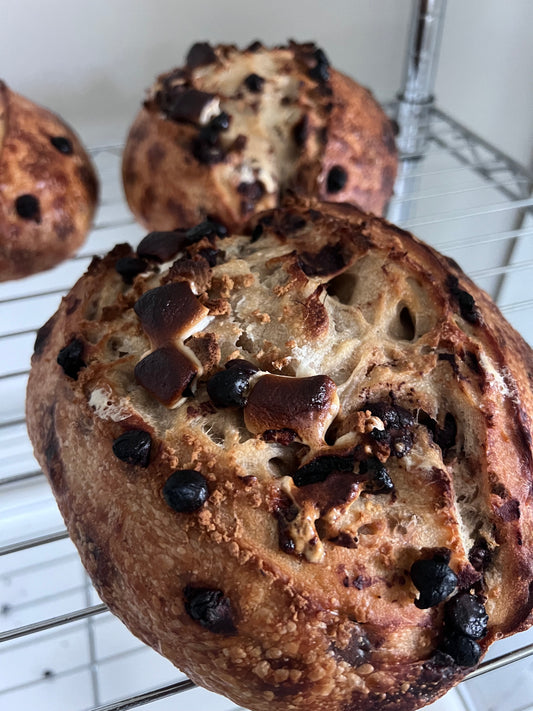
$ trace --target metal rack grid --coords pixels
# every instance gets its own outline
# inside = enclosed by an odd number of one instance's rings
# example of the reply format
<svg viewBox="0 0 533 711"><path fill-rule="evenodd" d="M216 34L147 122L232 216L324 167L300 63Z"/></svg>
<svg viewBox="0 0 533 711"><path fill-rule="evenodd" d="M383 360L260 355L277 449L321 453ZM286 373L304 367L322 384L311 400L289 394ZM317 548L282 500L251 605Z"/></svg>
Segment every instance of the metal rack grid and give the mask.
<svg viewBox="0 0 533 711"><path fill-rule="evenodd" d="M24 413L25 384L36 329L55 311L63 294L85 270L93 254L102 254L118 242L137 244L143 234L126 209L120 185L120 146L103 146L92 151L103 184L103 198L95 226L84 248L72 259L46 273L0 285L0 450L3 459L0 481L0 708L12 709L120 711L146 704L159 710L179 707L173 696L182 691L179 708L189 711L208 708L221 711L237 710L229 701L196 687L167 662L132 637L98 599L67 536L42 472L37 468L25 430ZM533 304L529 284L533 278L532 177L526 170L438 109L431 109L426 149L422 158L402 161L394 196L388 211L389 219L410 230L459 262L468 273L497 300L506 315L533 345ZM434 708L463 711L528 711L533 709L532 660L533 634L524 633L493 646L492 661L487 661L446 700L435 703ZM490 670L493 683L478 684L479 675ZM498 670L512 662L505 670L508 692Z"/></svg>

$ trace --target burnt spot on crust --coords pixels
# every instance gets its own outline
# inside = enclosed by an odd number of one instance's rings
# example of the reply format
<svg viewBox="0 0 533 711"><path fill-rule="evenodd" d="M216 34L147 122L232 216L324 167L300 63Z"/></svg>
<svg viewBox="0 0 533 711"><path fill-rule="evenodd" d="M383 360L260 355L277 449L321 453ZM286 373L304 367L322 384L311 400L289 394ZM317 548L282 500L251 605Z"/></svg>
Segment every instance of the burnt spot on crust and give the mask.
<svg viewBox="0 0 533 711"><path fill-rule="evenodd" d="M65 155L71 155L73 152L73 147L72 143L70 139L64 136L50 136L50 142L53 147L61 153Z"/></svg>
<svg viewBox="0 0 533 711"><path fill-rule="evenodd" d="M57 362L61 367L66 375L74 380L78 380L79 371L87 366L84 357L84 344L82 340L78 338L73 338L65 347L60 350L57 358Z"/></svg>
<svg viewBox="0 0 533 711"><path fill-rule="evenodd" d="M183 590L185 609L190 618L197 622L207 630L216 634L227 635L235 635L237 631L234 619L234 612L230 601L221 590L205 587L199 587L188 585Z"/></svg>
<svg viewBox="0 0 533 711"><path fill-rule="evenodd" d="M297 434L294 430L287 428L276 430L275 429L267 430L262 434L262 439L267 442L274 442L286 446L290 445L296 438Z"/></svg>
<svg viewBox="0 0 533 711"><path fill-rule="evenodd" d="M38 198L31 194L23 194L16 198L15 203L15 209L19 217L25 220L30 220L39 224L41 220L40 204Z"/></svg>
<svg viewBox="0 0 533 711"><path fill-rule="evenodd" d="M215 52L211 45L207 42L199 42L194 44L189 50L186 57L186 64L189 69L193 69L202 66L208 65L217 61L217 57Z"/></svg>
<svg viewBox="0 0 533 711"><path fill-rule="evenodd" d="M347 265L347 261L342 249L342 245L339 243L334 245L328 244L321 248L317 253L303 252L298 257L298 262L301 268L308 277L322 277L326 276L333 277L343 270Z"/></svg>
<svg viewBox="0 0 533 711"><path fill-rule="evenodd" d="M88 529L87 521L84 524L84 538L81 542L87 554L84 561L91 578L95 580L98 588L110 588L118 573L117 568L112 561L109 550L109 544L105 542L92 530Z"/></svg>
<svg viewBox="0 0 533 711"><path fill-rule="evenodd" d="M481 316L474 299L467 291L459 288L458 278L456 276L449 274L446 280L446 287L453 301L459 308L460 314L464 320L473 325L481 324Z"/></svg>
<svg viewBox="0 0 533 711"><path fill-rule="evenodd" d="M40 356L43 352L45 348L53 329L59 315L55 314L37 331L34 347L34 355Z"/></svg>

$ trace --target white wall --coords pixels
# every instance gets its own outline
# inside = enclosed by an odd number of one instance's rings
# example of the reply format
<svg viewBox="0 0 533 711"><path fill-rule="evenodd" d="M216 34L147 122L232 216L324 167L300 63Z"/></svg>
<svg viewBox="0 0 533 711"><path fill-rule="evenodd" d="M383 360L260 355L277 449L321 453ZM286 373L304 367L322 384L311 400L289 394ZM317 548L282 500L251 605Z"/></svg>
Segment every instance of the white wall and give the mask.
<svg viewBox="0 0 533 711"><path fill-rule="evenodd" d="M299 40L314 39L324 48L334 64L374 90L379 99L393 98L400 84L411 3L407 0L230 0L54 0L4 0L0 24L0 76L16 90L52 108L73 124L89 143L122 140L142 98L155 75L179 64L192 41L207 39L244 45L257 37L272 45L293 37ZM449 0L436 93L439 104L522 162L529 162L533 137L533 112L531 78L533 66L533 42L529 39L533 20L532 0Z"/></svg>

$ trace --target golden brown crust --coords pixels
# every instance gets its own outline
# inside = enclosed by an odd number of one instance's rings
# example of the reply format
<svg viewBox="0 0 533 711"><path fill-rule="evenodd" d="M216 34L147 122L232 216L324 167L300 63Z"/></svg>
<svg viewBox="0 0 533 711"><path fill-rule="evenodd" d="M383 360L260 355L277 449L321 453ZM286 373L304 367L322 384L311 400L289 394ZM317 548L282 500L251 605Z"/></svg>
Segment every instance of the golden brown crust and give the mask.
<svg viewBox="0 0 533 711"><path fill-rule="evenodd" d="M98 192L97 178L89 157L77 136L65 123L54 114L12 91L0 80L0 281L19 278L50 268L69 256L84 242L96 207Z"/></svg>
<svg viewBox="0 0 533 711"><path fill-rule="evenodd" d="M159 77L131 127L123 156L123 178L127 200L137 219L148 229L164 230L190 226L208 216L220 220L232 230L239 229L253 213L277 206L280 198L288 189L324 199L353 203L365 210L381 215L391 195L397 168L397 156L391 123L369 91L326 64L327 60L313 44L302 45L291 43L286 47L239 51L233 46L220 45L210 49L212 62L198 67L189 64ZM207 129L208 120L198 114L176 110L176 85L203 92L206 110L209 119L219 111L229 114L229 126L215 135ZM259 77L257 86L245 84L249 76Z"/></svg>
<svg viewBox="0 0 533 711"><path fill-rule="evenodd" d="M464 594L488 613L488 626L475 642L483 653L492 641L531 624L533 555L530 350L487 297L453 264L404 231L348 206L305 201L260 215L261 237L206 237L185 249L172 271L152 260L130 285L116 271L133 252L125 245L93 264L38 335L28 389L27 420L36 455L50 481L70 533L103 600L140 637L201 684L255 710L352 711L356 709L410 711L432 701L464 676L470 665L448 643L465 634L450 631L450 604ZM163 343L193 361L197 375L175 409L169 409L135 380L136 365ZM219 255L195 298L212 312L198 334L185 337L179 310L173 309L167 285L187 279L183 264L210 245ZM195 470L207 485L207 500L189 513L171 509L162 492L175 470ZM223 408L212 377L239 367L244 358L254 433L247 430L247 405ZM453 576L453 588L429 607L422 606L413 571L418 561L434 561ZM124 433L139 430L151 435L150 459L135 464L116 457L112 446ZM164 306L162 318L150 323L145 299ZM322 439L322 412L335 418ZM286 416L291 407L298 417L295 431ZM316 293L325 312L315 325L317 305Z"/></svg>

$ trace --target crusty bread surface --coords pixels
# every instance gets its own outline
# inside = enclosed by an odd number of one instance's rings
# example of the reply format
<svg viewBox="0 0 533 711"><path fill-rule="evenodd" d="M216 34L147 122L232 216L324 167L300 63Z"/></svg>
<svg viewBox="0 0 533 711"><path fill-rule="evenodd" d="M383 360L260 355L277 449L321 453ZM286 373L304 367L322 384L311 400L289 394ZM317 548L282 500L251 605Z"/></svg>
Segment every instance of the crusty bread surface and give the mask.
<svg viewBox="0 0 533 711"><path fill-rule="evenodd" d="M98 196L98 180L92 163L78 137L57 115L9 89L5 83L0 80L0 281L19 278L53 267L76 251L85 240L93 218Z"/></svg>
<svg viewBox="0 0 533 711"><path fill-rule="evenodd" d="M186 64L157 78L130 130L123 157L123 179L127 200L137 219L150 230L161 230L192 226L207 217L218 219L232 229L239 229L256 212L278 206L280 199L289 189L322 199L353 203L365 210L381 215L391 195L398 166L392 124L370 92L330 66L325 54L313 44L291 44L270 50L256 43L242 52L234 46L198 43L190 49Z"/></svg>
<svg viewBox="0 0 533 711"><path fill-rule="evenodd" d="M245 235L229 235L212 220L188 231L147 237L136 250L123 244L92 264L37 336L27 394L27 422L36 455L50 482L70 534L102 599L131 631L203 685L254 711L331 711L412 710L431 702L464 677L494 641L531 624L533 561L531 419L532 352L483 292L452 262L406 232L350 206L299 200L256 217Z"/></svg>

